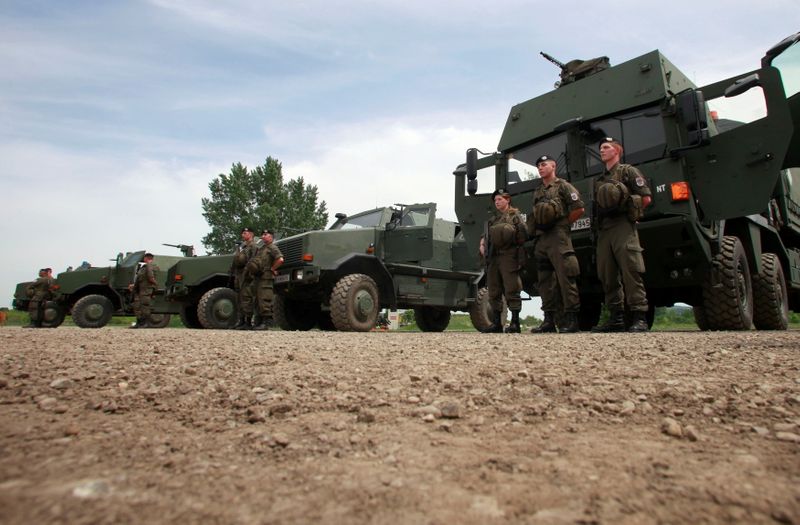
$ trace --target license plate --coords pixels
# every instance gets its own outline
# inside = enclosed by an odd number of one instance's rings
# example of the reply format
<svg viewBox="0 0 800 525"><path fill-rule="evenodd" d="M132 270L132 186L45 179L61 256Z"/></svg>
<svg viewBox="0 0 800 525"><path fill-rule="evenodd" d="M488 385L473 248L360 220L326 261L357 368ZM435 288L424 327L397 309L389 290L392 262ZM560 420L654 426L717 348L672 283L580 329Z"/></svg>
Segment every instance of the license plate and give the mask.
<svg viewBox="0 0 800 525"><path fill-rule="evenodd" d="M581 217L570 226L572 231L588 229L591 227L591 217Z"/></svg>
<svg viewBox="0 0 800 525"><path fill-rule="evenodd" d="M276 276L274 280L275 283L281 283L288 282L290 279L290 274L286 273L288 274L281 274Z"/></svg>

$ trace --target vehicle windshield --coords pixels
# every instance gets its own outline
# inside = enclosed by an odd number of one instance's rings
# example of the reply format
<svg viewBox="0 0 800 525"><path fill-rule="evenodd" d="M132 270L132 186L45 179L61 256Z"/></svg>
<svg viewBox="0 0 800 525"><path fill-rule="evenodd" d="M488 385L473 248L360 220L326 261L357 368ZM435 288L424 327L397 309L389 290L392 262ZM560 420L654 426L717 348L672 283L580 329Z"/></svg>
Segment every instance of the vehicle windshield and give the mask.
<svg viewBox="0 0 800 525"><path fill-rule="evenodd" d="M142 259L145 252L143 251L134 252L128 253L125 257L120 263L120 267L135 267Z"/></svg>
<svg viewBox="0 0 800 525"><path fill-rule="evenodd" d="M784 86L784 90L787 98L797 94L800 90L800 42L796 42L773 60L772 65L780 71Z"/></svg>
<svg viewBox="0 0 800 525"><path fill-rule="evenodd" d="M331 230L345 230L363 228L369 228L381 226L381 221L384 211L382 208L371 212L341 219L331 226Z"/></svg>

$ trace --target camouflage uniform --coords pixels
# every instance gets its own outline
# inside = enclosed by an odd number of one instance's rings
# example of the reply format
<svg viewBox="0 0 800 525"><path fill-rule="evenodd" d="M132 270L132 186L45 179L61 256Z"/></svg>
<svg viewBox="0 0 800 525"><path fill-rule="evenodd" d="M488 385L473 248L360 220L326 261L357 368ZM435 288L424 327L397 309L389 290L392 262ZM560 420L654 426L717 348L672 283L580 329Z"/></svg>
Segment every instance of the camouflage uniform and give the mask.
<svg viewBox="0 0 800 525"><path fill-rule="evenodd" d="M149 318L151 313L151 304L157 288L157 282L156 277L160 268L154 263L150 262L142 264L138 269L135 278L133 288L133 310L137 320L137 325L140 323L145 324Z"/></svg>
<svg viewBox="0 0 800 525"><path fill-rule="evenodd" d="M643 279L645 270L644 261L636 227L636 220L631 216L636 202L633 198L628 198L622 209L606 213L602 213L595 197L594 206L598 206L598 235L596 251L598 276L603 286L606 307L613 312L622 312L627 304L632 312L647 312L648 306ZM611 180L619 182L626 186L631 197L637 196L641 204L641 197L651 196L651 192L643 175L638 169L630 165L618 163L603 173L595 182L595 196L601 185Z"/></svg>
<svg viewBox="0 0 800 525"><path fill-rule="evenodd" d="M562 179L556 178L548 185L542 184L533 193L533 207L552 201L558 201L561 216L555 218L555 222L550 224L537 224L532 212L528 218L528 226L530 235L536 238L534 253L537 268L538 290L541 297L543 311L552 315L561 310L567 313L577 313L580 308L580 299L576 279L580 272L578 261L571 241L569 217L571 211L585 207L577 190L568 182Z"/></svg>
<svg viewBox="0 0 800 525"><path fill-rule="evenodd" d="M28 309L30 319L30 323L29 327L41 327L44 320L44 312L46 302L52 299L52 291L56 280L48 276L41 276L28 286L27 293L30 298Z"/></svg>
<svg viewBox="0 0 800 525"><path fill-rule="evenodd" d="M234 288L238 294L238 310L240 317L244 319L246 325L249 325L254 312L255 284L255 276L250 273L247 269L247 265L256 254L260 245L260 240L251 239L253 240L241 242L234 255L233 265L234 275Z"/></svg>
<svg viewBox="0 0 800 525"><path fill-rule="evenodd" d="M522 247L526 239L525 225L522 216L516 208L510 207L503 213L496 213L494 217L488 221L488 229L491 252L489 256L487 277L489 298L492 309L496 312L502 311L502 300L504 295L510 312L521 311L521 302L520 293L522 289L522 283L519 273L524 264L524 251Z"/></svg>
<svg viewBox="0 0 800 525"><path fill-rule="evenodd" d="M254 286L258 310L265 328L267 320L272 319L272 306L274 295L274 276L272 272L272 266L276 260L283 258L281 251L274 242L267 244L262 244L257 253L246 266L251 275L257 276L256 281Z"/></svg>

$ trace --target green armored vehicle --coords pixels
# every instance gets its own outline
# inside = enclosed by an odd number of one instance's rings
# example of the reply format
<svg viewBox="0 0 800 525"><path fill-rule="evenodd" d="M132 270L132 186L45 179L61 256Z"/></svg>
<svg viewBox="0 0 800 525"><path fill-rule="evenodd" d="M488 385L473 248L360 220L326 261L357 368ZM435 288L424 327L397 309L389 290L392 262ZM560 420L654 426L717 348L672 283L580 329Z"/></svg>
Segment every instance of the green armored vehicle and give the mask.
<svg viewBox="0 0 800 525"><path fill-rule="evenodd" d="M489 324L485 289L480 296L476 285L480 272L469 253L470 249L457 224L436 217L436 203L427 203L374 209L351 216L336 214L337 221L327 230L307 232L277 242L286 259L275 280L276 295L274 319L285 330L307 330L315 326L344 331L368 331L374 327L381 309L414 309L417 325L424 331L443 331L449 323L451 311L469 311L474 325L481 329Z"/></svg>
<svg viewBox="0 0 800 525"><path fill-rule="evenodd" d="M598 155L598 143L605 137L615 137L624 144L624 163L636 165L647 178L654 199L637 226L647 267L645 278L652 322L653 308L682 302L693 305L698 326L705 330L787 329L788 311L800 309L800 93L800 43L800 32L771 47L762 60L760 68L699 88L657 50L610 68L606 58L562 64L561 83L555 90L512 107L496 153L480 155L474 149L467 151L467 162L456 173L456 211L466 241L476 247L485 221L492 208L489 195L496 188L507 188L515 206L530 214L533 192L540 183L534 160L545 153L557 158L558 176L569 181L582 193L588 213L573 226L572 240L580 263L581 329L588 329L598 321L603 295L594 263L592 198L593 182L605 169ZM733 100L753 96L763 112L750 122L716 121L710 109L725 99ZM524 277L525 291L536 294L536 262L529 260Z"/></svg>
<svg viewBox="0 0 800 525"><path fill-rule="evenodd" d="M275 279L274 319L284 330L308 330L315 327L328 330L367 331L375 327L381 309L414 308L418 325L424 331L443 331L449 323L451 310L469 311L476 328L489 325L485 289L480 295L475 283L480 274L468 253L469 249L457 224L436 218L436 204L429 203L378 208L349 216L337 213L337 221L327 230L311 231L276 241L286 259ZM180 262L169 272L167 297L181 305L182 319L204 328L231 328L237 321L236 298L231 286L230 270L233 255L200 257Z"/></svg>
<svg viewBox="0 0 800 525"><path fill-rule="evenodd" d="M132 296L127 287L133 282L139 264L143 259L145 250L117 255L115 266L99 267L80 267L60 273L56 277L57 292L55 298L45 306L43 326L55 327L63 322L65 315L70 314L77 326L84 328L99 328L105 326L113 316L133 316ZM184 257L163 255L154 255L154 262L160 269L157 279L158 287L152 306L150 327L159 328L169 325L171 314L180 312L175 305L166 301L164 297L164 288L168 269ZM19 283L16 288L13 304L15 309L27 311L28 303L26 292L28 283Z"/></svg>

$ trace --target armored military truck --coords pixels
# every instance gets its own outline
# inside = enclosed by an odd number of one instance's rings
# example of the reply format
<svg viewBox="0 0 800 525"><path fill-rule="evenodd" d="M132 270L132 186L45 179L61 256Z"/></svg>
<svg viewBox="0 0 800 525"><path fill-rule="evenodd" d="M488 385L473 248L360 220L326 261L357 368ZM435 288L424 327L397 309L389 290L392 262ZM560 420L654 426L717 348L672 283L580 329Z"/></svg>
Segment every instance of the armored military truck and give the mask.
<svg viewBox="0 0 800 525"><path fill-rule="evenodd" d="M128 316L133 315L132 295L127 286L134 282L136 271L146 251L137 251L118 255L114 266L98 267L84 267L59 273L56 278L57 291L54 300L48 302L45 308L43 326L53 327L58 326L63 322L65 315L70 314L75 324L82 328L99 328L105 326L113 316ZM168 325L172 314L179 312L178 308L164 299L164 288L168 269L184 257L164 255L154 255L154 262L161 270L158 274L158 287L152 306L150 321L151 327L160 328ZM14 308L20 310L28 310L28 299L26 293L28 283L19 283L16 288L13 304Z"/></svg>
<svg viewBox="0 0 800 525"><path fill-rule="evenodd" d="M381 308L414 309L418 326L425 331L442 331L447 327L452 310L469 312L476 327L489 326L486 291L477 289L476 282L480 272L468 253L469 249L457 223L436 218L435 203L376 208L353 215L336 214L337 221L328 229L306 232L276 241L286 259L275 279L274 320L284 330L308 330L315 327L326 330L367 331L375 327ZM180 262L169 272L167 297L181 305L182 318L206 328L230 328L237 320L236 300L230 277L231 255L200 257Z"/></svg>
<svg viewBox="0 0 800 525"><path fill-rule="evenodd" d="M767 51L758 68L699 88L657 50L612 67L606 58L563 63L560 85L550 92L512 107L496 152L487 154L468 149L466 163L456 170L456 211L466 242L476 246L492 204L488 195L496 188L507 188L515 206L530 214L533 192L540 183L534 160L545 154L557 158L557 175L569 181L583 194L588 213L573 226L572 238L580 264L581 326L584 330L598 322L603 294L596 272L593 243L595 222L591 205L594 180L605 170L597 149L603 137L614 137L624 144L624 162L637 166L646 175L654 199L637 225L646 264L645 282L650 306L649 322L656 306L669 306L681 302L693 305L698 326L704 330L787 329L789 310L800 311L800 93L798 32ZM749 121L715 121L711 108L746 97L753 99L761 112ZM536 267L531 259L524 274L524 290L536 295Z"/></svg>
<svg viewBox="0 0 800 525"><path fill-rule="evenodd" d="M368 331L374 327L381 309L413 309L418 327L424 331L442 331L447 327L452 311L468 311L475 326L481 328L489 325L486 292L478 289L479 267L470 255L470 250L458 224L437 218L435 202L378 208L350 216L336 214L337 221L327 230L308 232L281 240L277 243L286 258L275 280L276 296L274 311L275 320L285 330L307 330L314 327L344 331Z"/></svg>

